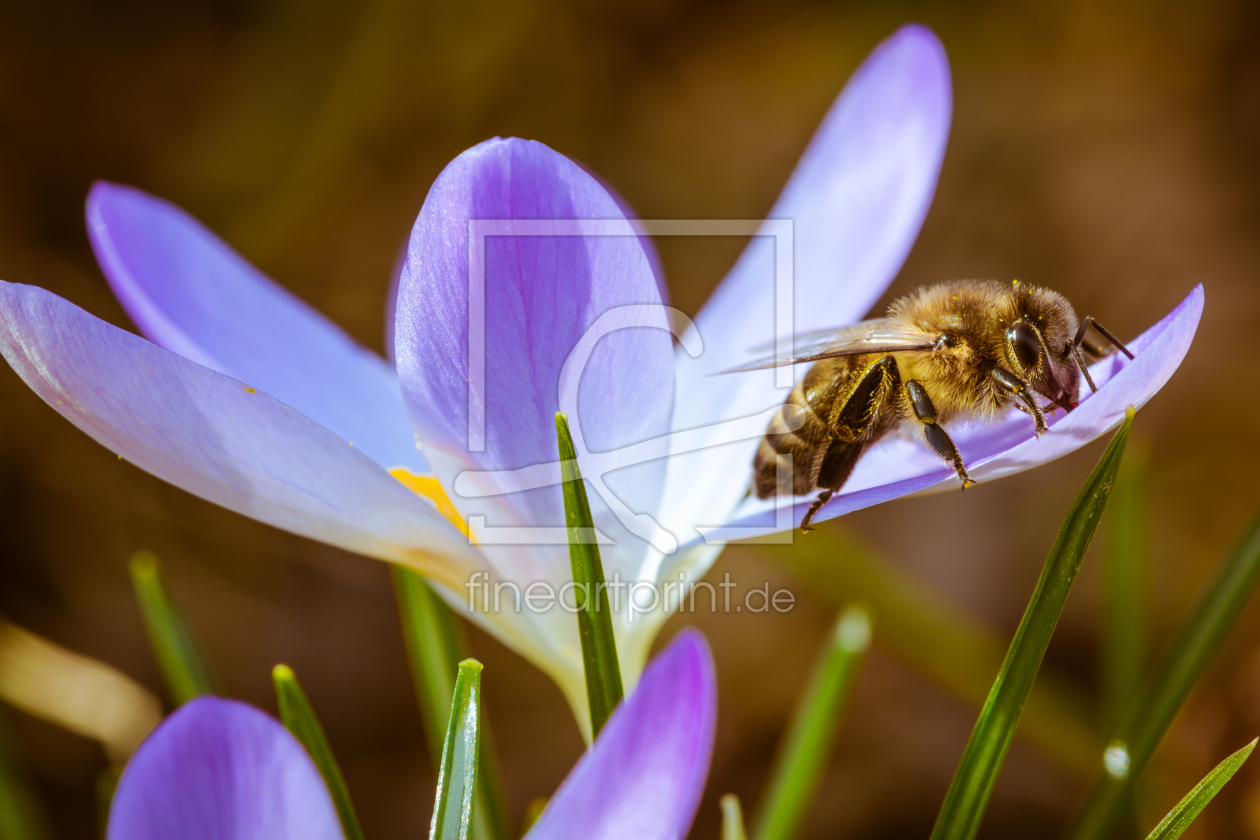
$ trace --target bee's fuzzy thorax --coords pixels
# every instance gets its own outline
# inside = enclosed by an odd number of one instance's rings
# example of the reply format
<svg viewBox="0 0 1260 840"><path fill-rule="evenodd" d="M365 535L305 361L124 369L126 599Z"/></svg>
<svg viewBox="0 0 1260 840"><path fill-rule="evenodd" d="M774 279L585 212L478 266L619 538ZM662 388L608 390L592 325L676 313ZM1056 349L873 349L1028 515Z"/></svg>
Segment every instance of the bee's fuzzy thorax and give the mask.
<svg viewBox="0 0 1260 840"><path fill-rule="evenodd" d="M889 308L889 319L923 330L926 334L950 336L954 343L947 353L922 354L920 358L906 359L907 374L932 381L931 393L943 420L961 417L988 419L1006 411L1011 399L993 386L988 376L996 366L1010 368L1016 365L1010 354L1005 330L1020 319L1036 326L1053 361L1079 326L1074 309L1065 297L1052 290L1016 281L1009 283L992 280L957 280L921 288L895 301ZM1048 389L1056 373L1052 360L1041 369L1034 384Z"/></svg>

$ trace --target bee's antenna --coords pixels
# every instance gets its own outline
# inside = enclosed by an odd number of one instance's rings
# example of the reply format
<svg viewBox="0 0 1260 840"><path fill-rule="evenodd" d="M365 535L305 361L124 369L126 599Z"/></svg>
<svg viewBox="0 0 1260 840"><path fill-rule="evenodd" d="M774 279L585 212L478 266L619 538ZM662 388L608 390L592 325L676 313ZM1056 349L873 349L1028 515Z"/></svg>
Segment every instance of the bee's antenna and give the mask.
<svg viewBox="0 0 1260 840"><path fill-rule="evenodd" d="M1075 338L1072 342L1073 346L1078 347L1082 344L1086 332L1091 325L1114 346L1123 353L1131 360L1135 358L1133 353L1109 330L1090 316L1086 316L1081 323Z"/></svg>

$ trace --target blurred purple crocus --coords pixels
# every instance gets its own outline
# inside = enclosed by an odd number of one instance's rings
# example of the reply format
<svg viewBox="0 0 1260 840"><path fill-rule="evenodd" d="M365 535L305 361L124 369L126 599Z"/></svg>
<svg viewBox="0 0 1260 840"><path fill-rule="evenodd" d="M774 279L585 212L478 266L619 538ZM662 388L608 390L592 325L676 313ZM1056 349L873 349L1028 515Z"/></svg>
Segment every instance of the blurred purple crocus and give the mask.
<svg viewBox="0 0 1260 840"><path fill-rule="evenodd" d="M111 809L107 840L339 840L344 836L328 791L307 752L279 722L253 707L237 701L208 697L190 701L169 717L136 752L122 775ZM636 690L614 712L589 751L579 760L527 837L536 839L581 837L593 840L678 840L687 834L702 796L711 756L716 718L716 686L711 654L701 634L684 630L649 664Z"/></svg>
<svg viewBox="0 0 1260 840"><path fill-rule="evenodd" d="M570 579L552 414L570 413L608 578L626 587L613 591L614 625L624 678L632 684L643 667L652 639L689 584L702 578L727 539L784 530L799 522L808 499L748 499L753 453L768 416L787 396L772 370L717 377L775 336L776 244L758 235L694 321L667 315L640 232L595 178L541 143L490 140L460 155L437 177L415 225L398 281L393 346L396 368L356 344L324 317L271 281L183 211L134 189L98 183L88 200L89 233L101 267L124 307L153 344L106 324L42 289L6 284L0 287L0 352L38 394L79 427L139 467L211 501L284 529L424 572L451 603L554 677L585 724L586 700L576 622L565 608L532 609L522 596L561 592ZM931 202L946 143L951 113L950 70L935 35L913 24L892 35L858 70L826 117L770 216L792 222L793 328L800 332L857 321L880 296L903 263ZM1090 369L1099 390L1037 440L1023 414L986 426L950 428L973 477L981 481L1028 469L1076 449L1117 425L1128 403L1140 406L1164 385L1189 348L1202 308L1202 290L1196 288L1170 315L1128 344L1137 358L1109 357ZM927 447L892 438L874 445L818 521L907 494L957 486L953 474Z"/></svg>
<svg viewBox="0 0 1260 840"><path fill-rule="evenodd" d="M167 718L138 749L125 768L111 806L106 840L341 840L344 836L325 783L304 747L277 721L246 703L214 697L191 700Z"/></svg>

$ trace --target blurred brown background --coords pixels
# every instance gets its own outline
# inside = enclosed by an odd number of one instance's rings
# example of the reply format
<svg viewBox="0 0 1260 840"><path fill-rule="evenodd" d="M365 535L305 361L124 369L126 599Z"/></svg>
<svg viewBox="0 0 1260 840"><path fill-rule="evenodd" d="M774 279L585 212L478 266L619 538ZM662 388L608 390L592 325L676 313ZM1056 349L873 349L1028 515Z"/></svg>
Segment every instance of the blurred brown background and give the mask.
<svg viewBox="0 0 1260 840"><path fill-rule="evenodd" d="M1260 398L1256 374L1260 300L1260 5L1253 2L807 3L614 2L426 3L302 0L7 2L0 5L0 278L47 287L112 322L130 327L94 264L83 229L82 202L93 178L131 183L184 205L282 283L379 351L389 269L437 172L458 152L494 134L535 138L599 171L646 218L762 217L825 110L864 55L907 19L928 23L944 41L954 68L955 123L935 203L893 294L944 277L1012 277L1057 288L1124 337L1137 334L1202 281L1208 300L1197 340L1181 370L1136 421L1152 448L1150 605L1153 645L1162 641L1260 500ZM272 710L269 667L284 660L300 674L338 752L367 834L375 840L421 836L434 791L385 566L273 530L190 497L119 460L47 409L7 368L0 370L0 612L16 622L162 689L126 578L126 559L140 547L156 551L230 692ZM1014 630L1062 515L1102 448L1099 442L1053 465L968 492L892 503L843 521L902 568L1006 635ZM877 649L863 674L806 837L926 837L976 712ZM788 577L772 555L734 548L720 558L715 572L794 588L799 606L787 616L689 615L710 637L719 665L721 700L714 768L693 837L717 837L717 796L732 790L753 807L784 721L837 605ZM530 798L550 794L581 751L581 741L558 691L532 667L481 635L473 634L516 819ZM1148 794L1147 812L1159 815L1217 761L1260 732L1260 625L1252 607L1179 721ZM99 746L7 709L4 715L61 838L94 836L93 784L105 761ZM1086 784L1017 739L981 836L1053 837ZM1096 691L1098 559L1089 559L1047 662ZM738 242L675 240L661 245L674 302L694 313L738 254ZM1199 836L1260 838L1260 766L1247 766L1196 827Z"/></svg>

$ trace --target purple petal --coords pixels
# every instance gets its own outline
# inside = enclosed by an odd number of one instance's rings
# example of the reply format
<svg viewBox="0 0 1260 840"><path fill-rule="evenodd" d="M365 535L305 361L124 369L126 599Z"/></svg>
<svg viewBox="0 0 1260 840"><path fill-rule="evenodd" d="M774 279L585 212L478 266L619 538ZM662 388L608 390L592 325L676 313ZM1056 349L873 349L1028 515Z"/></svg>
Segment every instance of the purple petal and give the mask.
<svg viewBox="0 0 1260 840"><path fill-rule="evenodd" d="M148 338L175 353L268 393L358 447L385 468L401 466L421 475L430 471L417 448L392 366L356 343L324 316L273 282L182 209L133 188L100 182L93 186L87 202L88 232L99 263L120 303Z"/></svg>
<svg viewBox="0 0 1260 840"><path fill-rule="evenodd" d="M96 318L51 293L35 287L0 282L0 352L28 386L66 418L102 444L143 469L198 496L274 526L367 555L416 566L451 584L457 592L468 571L482 567L479 555L445 518L351 445L288 406L240 382L196 364Z"/></svg>
<svg viewBox="0 0 1260 840"><path fill-rule="evenodd" d="M509 470L556 461L554 414L559 409L560 371L578 341L602 315L625 305L660 306L652 268L636 235L494 235L484 238L484 282L470 295L470 220L508 220L500 230L521 220L557 220L560 227L579 230L578 220L606 220L633 234L613 198L578 166L540 143L496 138L458 156L437 179L416 222L399 294L395 352L404 393L428 459L448 489L463 470ZM662 308L651 326L618 330L599 340L581 378L575 419L591 452L610 450L664 434L668 429L673 397L672 343ZM560 525L564 522L560 488L552 486L507 495L453 499L464 514L486 514L488 524ZM662 461L627 468L618 476L628 504L635 510L656 509L664 470ZM473 342L472 351L484 350L484 379L470 373L470 302L484 301L484 343ZM484 387L484 451L470 451L470 386ZM556 563L567 579L567 552L552 545L540 563ZM597 523L609 523L608 517L596 509Z"/></svg>
<svg viewBox="0 0 1260 840"><path fill-rule="evenodd" d="M107 840L340 840L344 836L326 786L305 749L282 725L264 713L244 703L205 696L189 702L171 715L137 750L122 775L110 811Z"/></svg>
<svg viewBox="0 0 1260 840"><path fill-rule="evenodd" d="M824 120L769 217L793 220L794 328L798 333L857 321L881 295L900 268L918 232L934 192L950 125L951 97L948 62L939 40L924 27L910 24L883 42L856 72ZM679 398L674 429L699 428L750 415L782 403L788 391L775 387L775 370L714 377L748 358L750 348L775 340L775 240L759 235L695 320L705 348L696 360L679 353L677 372ZM746 471L758 441L753 439L671 459L664 510L674 513L669 527L685 539L695 524L712 524L733 509L748 487Z"/></svg>
<svg viewBox="0 0 1260 840"><path fill-rule="evenodd" d="M669 294L663 265L653 240L627 200L610 184L595 172L582 165L583 170L598 182L616 204L620 211L639 235L639 241L653 273L660 299L663 304L669 305Z"/></svg>
<svg viewBox="0 0 1260 840"><path fill-rule="evenodd" d="M583 838L593 840L679 840L687 835L703 793L711 756L716 720L716 683L711 655L702 635L693 630L684 630L649 664L635 690L612 715L589 751L575 766L529 834L530 840Z"/></svg>
<svg viewBox="0 0 1260 840"><path fill-rule="evenodd" d="M1164 385L1179 366L1191 344L1201 316L1204 296L1202 286L1197 286L1170 314L1127 345L1137 356L1132 361L1117 353L1091 366L1091 374L1099 389L1095 394L1085 388L1078 408L1068 415L1058 412L1046 418L1051 430L1038 439L1027 416L1014 411L996 423L959 426L949 429L972 476L979 481L991 480L1039 466L1067 454L1114 429L1123 420L1127 406L1141 407ZM833 497L821 510L815 521L830 519L852 511L928 489L949 490L958 486L956 476L925 445L890 437L874 446L860 461L842 494ZM730 525L738 527L769 527L773 520L774 500L749 504ZM793 500L792 522L798 523L812 500Z"/></svg>

